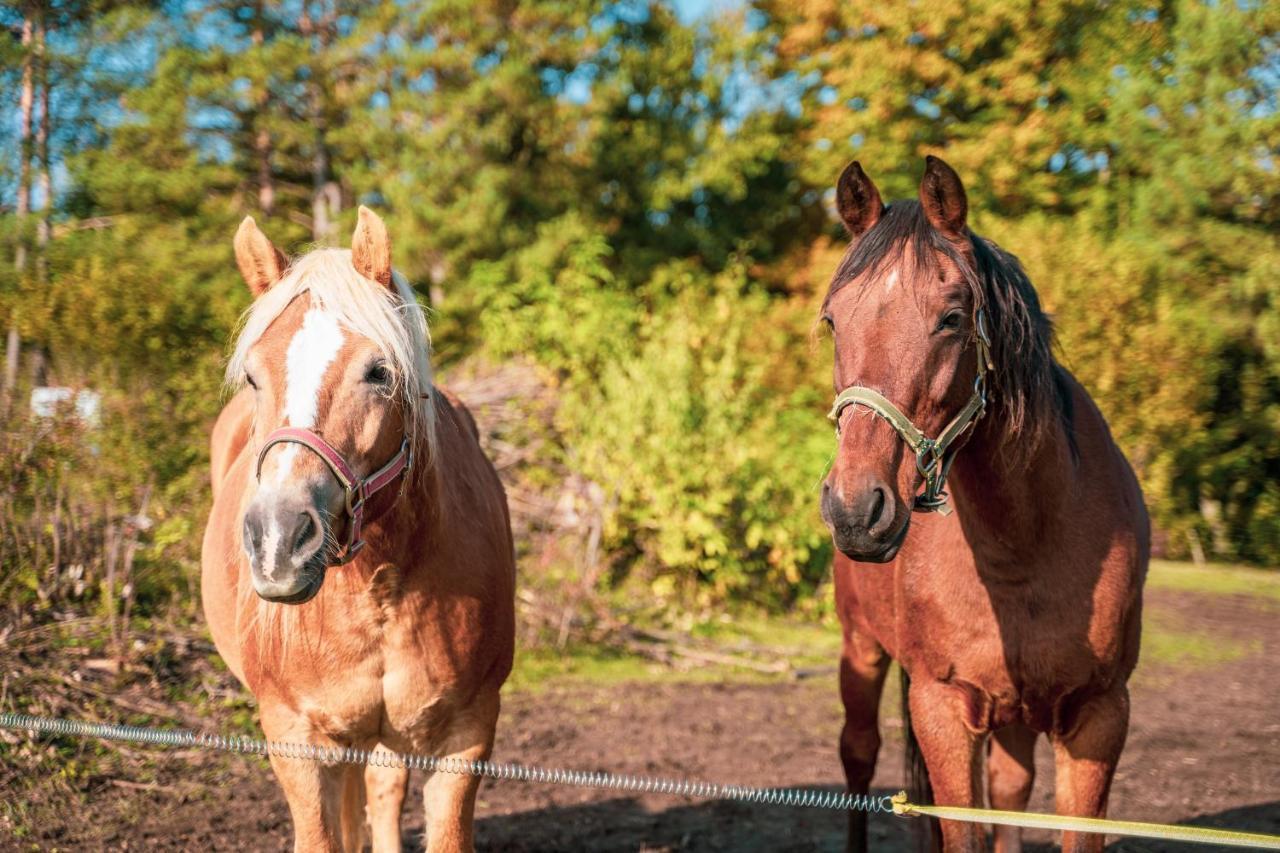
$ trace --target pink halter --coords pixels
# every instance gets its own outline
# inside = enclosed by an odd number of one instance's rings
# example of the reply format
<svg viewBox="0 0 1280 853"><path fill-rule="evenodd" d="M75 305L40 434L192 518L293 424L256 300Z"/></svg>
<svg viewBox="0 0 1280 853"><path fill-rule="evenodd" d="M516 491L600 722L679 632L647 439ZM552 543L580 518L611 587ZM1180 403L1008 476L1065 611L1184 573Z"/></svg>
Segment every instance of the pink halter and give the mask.
<svg viewBox="0 0 1280 853"><path fill-rule="evenodd" d="M352 560L365 545L361 536L363 524L375 520L394 504L394 498L380 506L365 517L365 505L379 492L399 478L405 477L412 470L413 454L408 438L404 439L400 450L388 463L364 480L358 479L341 454L317 434L308 429L283 427L269 434L258 456L256 476L259 480L266 452L279 443L295 443L305 447L319 456L344 488L345 506L349 524L346 541L335 565L344 565Z"/></svg>

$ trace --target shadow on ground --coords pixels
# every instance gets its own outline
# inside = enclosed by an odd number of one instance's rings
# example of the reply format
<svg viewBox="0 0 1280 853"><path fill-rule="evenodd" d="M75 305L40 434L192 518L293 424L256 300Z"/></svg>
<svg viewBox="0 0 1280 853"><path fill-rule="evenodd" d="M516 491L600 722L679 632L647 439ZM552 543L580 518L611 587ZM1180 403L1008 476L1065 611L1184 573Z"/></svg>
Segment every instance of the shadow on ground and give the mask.
<svg viewBox="0 0 1280 853"><path fill-rule="evenodd" d="M558 806L481 819L477 826L477 848L500 851L558 850L563 851L637 850L654 851L802 851L843 849L845 818L840 812L721 802L696 803L652 811L635 798L620 798L571 806ZM904 851L913 849L909 822L891 815L877 814L871 817L870 832L873 850ZM838 791L833 787L813 785L814 790ZM894 791L876 790L878 796L888 796Z"/></svg>
<svg viewBox="0 0 1280 853"><path fill-rule="evenodd" d="M553 807L482 819L477 826L477 848L498 851L556 850L561 851L797 851L834 851L843 849L843 816L834 813L717 802L692 804L653 812L631 797L565 807ZM1280 835L1280 800L1193 817L1182 824ZM871 849L888 853L905 853L916 850L912 820L877 814L871 817ZM1137 839L1119 839L1107 846L1114 853L1199 853L1240 849L1231 847ZM1057 843L1041 842L1026 845L1026 853L1047 853L1058 849ZM875 793L888 796L892 791L880 790Z"/></svg>

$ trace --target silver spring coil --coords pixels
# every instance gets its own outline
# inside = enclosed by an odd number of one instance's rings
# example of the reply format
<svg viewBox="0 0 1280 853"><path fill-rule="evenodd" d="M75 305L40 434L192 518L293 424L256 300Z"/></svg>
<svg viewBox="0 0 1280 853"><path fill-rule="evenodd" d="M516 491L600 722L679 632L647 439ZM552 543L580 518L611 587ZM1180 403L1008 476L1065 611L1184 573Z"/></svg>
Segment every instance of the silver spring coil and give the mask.
<svg viewBox="0 0 1280 853"><path fill-rule="evenodd" d="M599 789L634 794L655 794L704 799L727 800L756 804L875 813L893 813L892 798L812 789L774 789L669 778L614 774L602 771L586 771L480 760L401 753L380 749L370 750L194 732L189 730L106 724L12 713L0 713L0 728L82 738L98 738L166 746L180 746L336 764L351 764L404 768L501 780Z"/></svg>

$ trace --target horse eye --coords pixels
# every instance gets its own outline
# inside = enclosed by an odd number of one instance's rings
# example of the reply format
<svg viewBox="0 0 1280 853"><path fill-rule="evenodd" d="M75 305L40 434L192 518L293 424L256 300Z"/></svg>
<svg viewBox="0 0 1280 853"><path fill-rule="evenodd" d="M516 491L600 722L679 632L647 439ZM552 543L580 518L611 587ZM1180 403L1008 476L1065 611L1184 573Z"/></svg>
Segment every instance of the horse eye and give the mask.
<svg viewBox="0 0 1280 853"><path fill-rule="evenodd" d="M830 331L834 332L834 325L833 318L829 315L823 315L820 320L827 326Z"/></svg>
<svg viewBox="0 0 1280 853"><path fill-rule="evenodd" d="M388 369L384 363L380 362L374 362L368 369L363 380L367 383L377 385L385 385L389 383L391 377Z"/></svg>
<svg viewBox="0 0 1280 853"><path fill-rule="evenodd" d="M252 376L246 373L244 378L247 385L256 390L258 387Z"/></svg>
<svg viewBox="0 0 1280 853"><path fill-rule="evenodd" d="M962 314L958 311L951 311L946 314L940 319L937 327L937 331L953 331L959 329L962 321Z"/></svg>

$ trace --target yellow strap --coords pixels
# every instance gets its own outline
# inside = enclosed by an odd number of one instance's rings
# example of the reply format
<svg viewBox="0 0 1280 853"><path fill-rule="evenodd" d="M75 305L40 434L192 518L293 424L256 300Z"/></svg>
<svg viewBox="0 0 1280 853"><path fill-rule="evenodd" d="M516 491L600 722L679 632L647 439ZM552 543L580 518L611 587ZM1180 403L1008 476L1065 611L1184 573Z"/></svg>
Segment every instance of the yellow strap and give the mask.
<svg viewBox="0 0 1280 853"><path fill-rule="evenodd" d="M898 816L926 816L971 823L994 824L1053 830L1066 830L1198 843L1217 844L1268 850L1280 850L1280 836L1205 827L1187 826L1034 813L958 807L913 804L907 801L906 793L902 792L892 797L893 811Z"/></svg>

